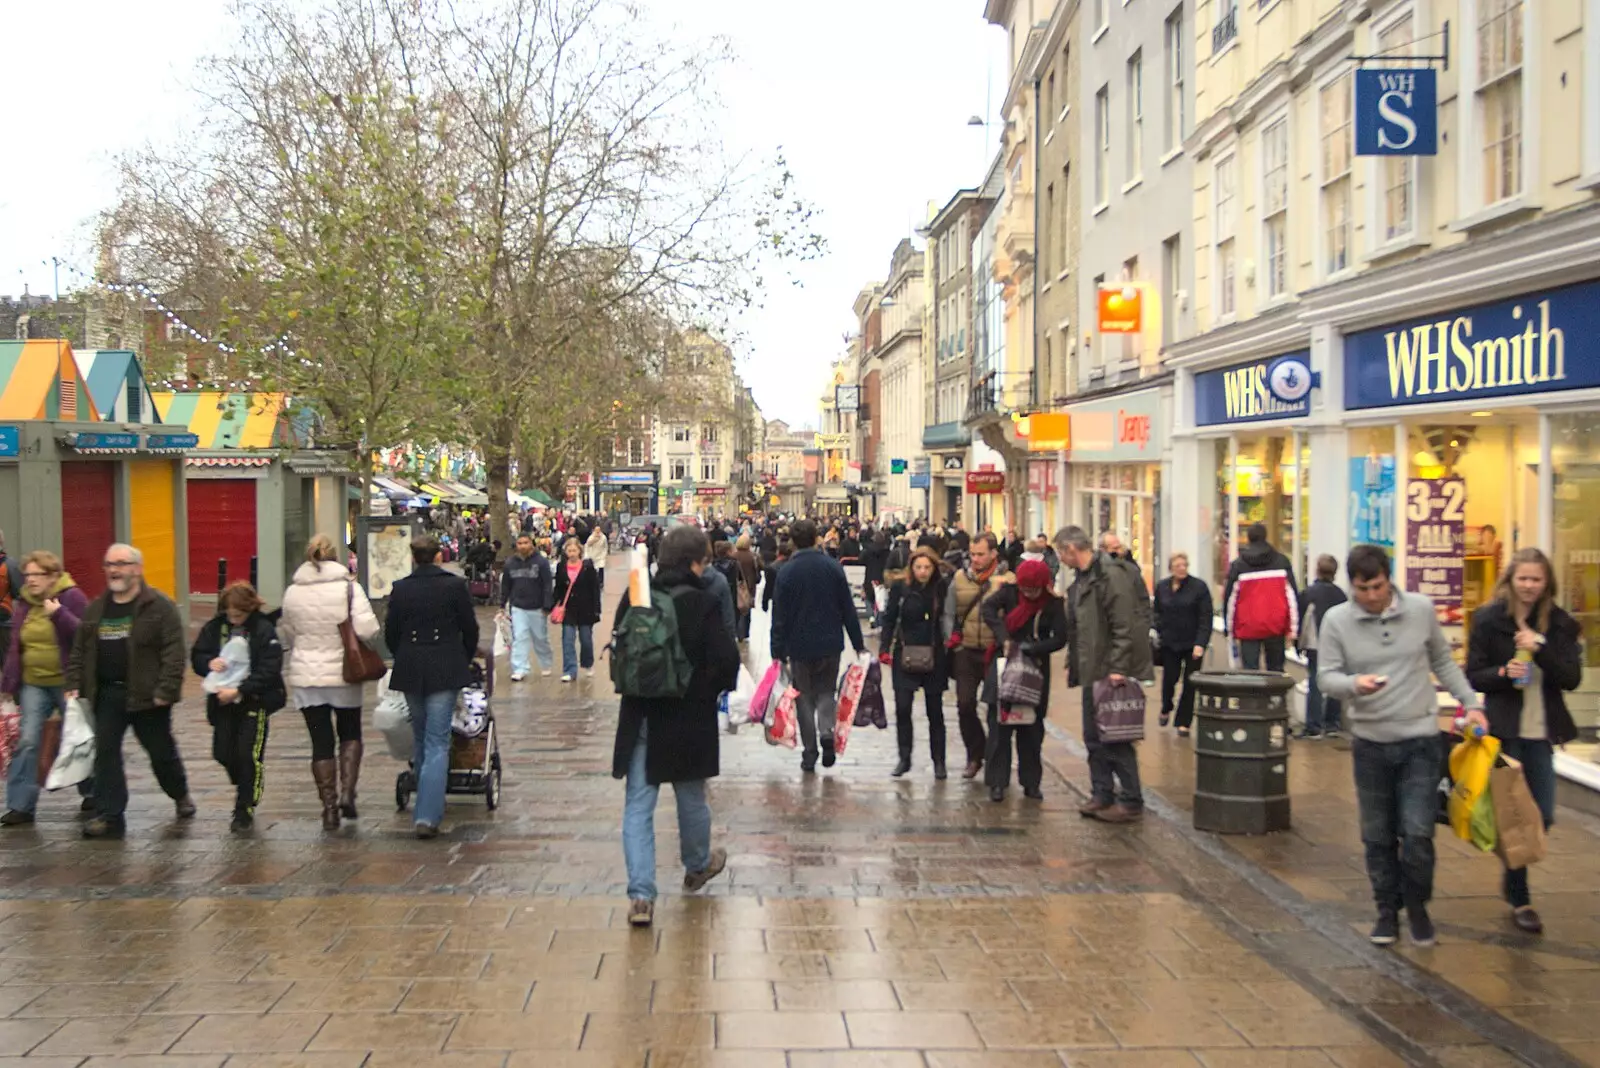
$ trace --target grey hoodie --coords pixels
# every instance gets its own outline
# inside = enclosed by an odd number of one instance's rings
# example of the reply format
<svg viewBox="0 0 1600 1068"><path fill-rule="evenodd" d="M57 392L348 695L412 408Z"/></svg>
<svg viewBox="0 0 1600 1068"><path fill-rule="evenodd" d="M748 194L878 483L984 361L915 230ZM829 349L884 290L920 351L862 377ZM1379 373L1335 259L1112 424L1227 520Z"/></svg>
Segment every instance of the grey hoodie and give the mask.
<svg viewBox="0 0 1600 1068"><path fill-rule="evenodd" d="M1390 605L1378 614L1368 613L1354 600L1329 608L1318 631L1318 687L1325 696L1342 701L1354 735L1361 740L1386 743L1426 737L1437 733L1438 702L1431 676L1435 676L1469 710L1483 707L1451 654L1450 646L1436 618L1434 606L1426 596L1395 589ZM1386 687L1369 696L1356 695L1355 677L1368 674L1389 677Z"/></svg>

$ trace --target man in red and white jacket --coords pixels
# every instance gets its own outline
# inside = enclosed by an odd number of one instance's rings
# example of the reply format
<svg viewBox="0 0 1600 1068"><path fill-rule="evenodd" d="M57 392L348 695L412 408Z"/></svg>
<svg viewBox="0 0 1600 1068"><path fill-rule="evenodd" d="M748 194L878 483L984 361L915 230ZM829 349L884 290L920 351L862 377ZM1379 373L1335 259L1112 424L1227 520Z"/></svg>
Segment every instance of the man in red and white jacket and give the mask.
<svg viewBox="0 0 1600 1068"><path fill-rule="evenodd" d="M1284 671L1287 641L1297 635L1297 590L1290 560L1267 543L1267 532L1264 524L1256 523L1247 528L1247 542L1229 569L1223 596L1225 632L1238 641L1242 666L1251 669L1259 669L1264 649L1268 671Z"/></svg>

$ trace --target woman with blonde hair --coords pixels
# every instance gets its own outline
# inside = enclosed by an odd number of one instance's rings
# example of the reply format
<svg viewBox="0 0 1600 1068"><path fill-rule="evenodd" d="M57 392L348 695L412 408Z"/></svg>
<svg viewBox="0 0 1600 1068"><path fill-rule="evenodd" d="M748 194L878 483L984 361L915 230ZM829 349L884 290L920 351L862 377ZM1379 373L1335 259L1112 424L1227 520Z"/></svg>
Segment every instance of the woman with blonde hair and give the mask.
<svg viewBox="0 0 1600 1068"><path fill-rule="evenodd" d="M326 535L315 534L308 543L305 562L298 568L284 596L278 632L286 653L285 679L297 707L302 711L312 743L311 769L321 804L324 830L337 830L342 818L357 819L356 792L364 746L361 735L362 688L343 679L344 649L338 625L349 618L360 641L371 641L380 629L367 595L339 559L340 552Z"/></svg>
<svg viewBox="0 0 1600 1068"><path fill-rule="evenodd" d="M1577 738L1576 726L1565 704L1564 692L1576 690L1583 678L1579 623L1555 602L1558 584L1549 558L1537 547L1517 550L1498 582L1494 598L1473 615L1466 673L1473 688L1483 694L1489 733L1500 740L1503 754L1519 762L1547 829L1554 822L1556 796L1553 748ZM1526 867L1505 870L1502 894L1512 910L1512 924L1530 935L1542 932L1542 921L1532 907Z"/></svg>

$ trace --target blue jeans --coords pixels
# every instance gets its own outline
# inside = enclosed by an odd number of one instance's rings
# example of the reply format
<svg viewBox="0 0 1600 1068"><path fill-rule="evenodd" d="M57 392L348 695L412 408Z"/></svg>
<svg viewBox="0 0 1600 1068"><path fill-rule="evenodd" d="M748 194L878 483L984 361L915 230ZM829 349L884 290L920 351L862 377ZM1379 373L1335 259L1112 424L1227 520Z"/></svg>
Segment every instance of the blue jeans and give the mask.
<svg viewBox="0 0 1600 1068"><path fill-rule="evenodd" d="M1438 735L1432 732L1426 737L1386 743L1356 739L1352 745L1353 764L1366 866L1378 909L1391 911L1425 905L1431 897L1435 863L1434 834L1441 755Z"/></svg>
<svg viewBox="0 0 1600 1068"><path fill-rule="evenodd" d="M406 692L405 696L410 714L415 744L413 762L417 784L417 791L414 812L415 823L439 827L444 814L451 738L451 723L460 690L449 690L426 694Z"/></svg>
<svg viewBox="0 0 1600 1068"><path fill-rule="evenodd" d="M1309 687L1307 696L1305 729L1308 734L1313 734L1340 729L1342 708L1339 701L1327 697L1320 692L1317 681L1318 663L1318 650L1305 650Z"/></svg>
<svg viewBox="0 0 1600 1068"><path fill-rule="evenodd" d="M586 668L594 668L593 625L582 625L562 624L563 676L576 678L580 664L579 647L581 643L581 667Z"/></svg>
<svg viewBox="0 0 1600 1068"><path fill-rule="evenodd" d="M647 728L642 723L626 776L626 794L622 829L623 845L628 878L628 898L653 901L657 898L654 817L660 786L648 783L646 770ZM673 783L677 809L681 859L687 872L703 872L710 864L711 812L707 801L705 779Z"/></svg>
<svg viewBox="0 0 1600 1068"><path fill-rule="evenodd" d="M526 675L529 671L529 647L530 641L542 671L548 671L554 660L548 638L548 620L545 611L510 608L513 633L511 656L511 666L513 675Z"/></svg>
<svg viewBox="0 0 1600 1068"><path fill-rule="evenodd" d="M1553 747L1548 740L1520 739L1502 739L1502 754L1520 762L1531 793L1539 807L1546 830L1554 824L1557 784L1553 763ZM1508 869L1503 876L1503 895L1509 904L1518 908L1531 905L1527 867L1518 869Z"/></svg>
<svg viewBox="0 0 1600 1068"><path fill-rule="evenodd" d="M10 763L6 781L6 809L33 814L39 797L38 770L39 748L44 724L53 710L65 714L64 688L59 686L38 686L23 684L19 695L20 731L19 746ZM79 794L86 797L92 794L92 781L86 780L77 785Z"/></svg>

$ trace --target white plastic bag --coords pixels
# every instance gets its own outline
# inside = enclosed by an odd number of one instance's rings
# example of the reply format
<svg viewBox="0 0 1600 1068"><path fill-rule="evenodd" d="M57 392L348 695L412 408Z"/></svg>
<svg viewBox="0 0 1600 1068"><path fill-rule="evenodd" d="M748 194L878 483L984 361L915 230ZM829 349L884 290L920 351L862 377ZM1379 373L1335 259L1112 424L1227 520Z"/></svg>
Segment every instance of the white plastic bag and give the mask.
<svg viewBox="0 0 1600 1068"><path fill-rule="evenodd" d="M94 734L84 702L77 697L67 702L62 728L59 752L46 779L46 789L53 790L75 785L91 777L94 763Z"/></svg>
<svg viewBox="0 0 1600 1068"><path fill-rule="evenodd" d="M218 655L227 665L224 669L211 671L203 680L202 687L207 694L215 694L224 689L236 689L250 674L250 660L248 639L241 634L229 638L224 644Z"/></svg>
<svg viewBox="0 0 1600 1068"><path fill-rule="evenodd" d="M728 721L730 729L750 721L750 705L756 689L756 679L747 666L741 666L738 681L735 689L728 697Z"/></svg>
<svg viewBox="0 0 1600 1068"><path fill-rule="evenodd" d="M509 617L503 616L497 616L491 656L498 659L510 653L512 641L512 629Z"/></svg>
<svg viewBox="0 0 1600 1068"><path fill-rule="evenodd" d="M392 758L410 761L414 756L415 742L411 724L410 710L403 693L388 689L384 680L380 680L378 700L373 714L373 725L383 736Z"/></svg>

